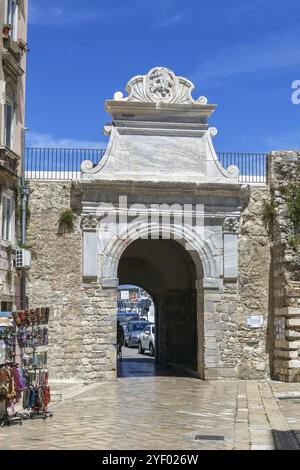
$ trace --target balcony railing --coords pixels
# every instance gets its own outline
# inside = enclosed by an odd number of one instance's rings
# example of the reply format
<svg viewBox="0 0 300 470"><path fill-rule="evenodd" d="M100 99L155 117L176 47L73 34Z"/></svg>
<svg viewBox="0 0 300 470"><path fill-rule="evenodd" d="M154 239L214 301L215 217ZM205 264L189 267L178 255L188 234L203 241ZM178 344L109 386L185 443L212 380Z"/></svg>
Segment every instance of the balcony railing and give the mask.
<svg viewBox="0 0 300 470"><path fill-rule="evenodd" d="M239 181L246 183L266 183L268 170L267 165L268 160L267 158L267 154L261 153L233 153L217 152L218 158L222 165L226 170L229 166L233 165L239 168Z"/></svg>
<svg viewBox="0 0 300 470"><path fill-rule="evenodd" d="M25 174L27 179L41 179L64 180L75 180L80 178L80 171L81 163L86 160L92 161L92 163L96 166L101 159L106 149L82 149L60 148L25 148Z"/></svg>
<svg viewBox="0 0 300 470"><path fill-rule="evenodd" d="M26 148L25 153L25 170L26 178L30 179L73 180L78 180L80 177L80 171L81 163L85 160L91 161L94 165L98 164L104 154L105 149L75 149L53 148ZM232 153L218 152L218 157L225 170L232 165L236 166L240 169L239 181L246 183L267 183L267 154L259 153Z"/></svg>

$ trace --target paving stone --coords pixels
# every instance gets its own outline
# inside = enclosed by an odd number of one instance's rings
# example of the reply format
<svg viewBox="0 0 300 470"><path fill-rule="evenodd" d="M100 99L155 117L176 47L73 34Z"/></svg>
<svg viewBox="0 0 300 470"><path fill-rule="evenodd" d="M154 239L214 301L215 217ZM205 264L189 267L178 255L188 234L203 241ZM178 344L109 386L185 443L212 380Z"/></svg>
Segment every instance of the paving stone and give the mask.
<svg viewBox="0 0 300 470"><path fill-rule="evenodd" d="M22 426L0 429L0 449L88 449L135 450L139 449L170 450L240 449L265 450L275 449L277 442L289 446L300 438L299 424L300 416L299 404L295 405L291 400L276 400L274 393L295 393L300 391L300 384L284 384L285 388L255 381L247 382L232 380L204 382L188 377L175 377L173 372L169 375L165 374L140 377L131 373L115 382L77 388L77 395L68 388L66 393L61 389L62 395L70 398L50 406L55 416L46 420L25 421ZM224 441L201 441L195 440L196 435L224 436ZM276 429L280 434L273 436ZM240 402L244 408L238 407Z"/></svg>

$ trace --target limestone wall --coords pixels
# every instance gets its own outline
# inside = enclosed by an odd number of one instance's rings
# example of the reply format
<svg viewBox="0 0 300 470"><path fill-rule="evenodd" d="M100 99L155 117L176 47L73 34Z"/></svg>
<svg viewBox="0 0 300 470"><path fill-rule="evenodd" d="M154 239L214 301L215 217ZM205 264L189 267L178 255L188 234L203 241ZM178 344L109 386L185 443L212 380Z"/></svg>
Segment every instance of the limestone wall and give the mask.
<svg viewBox="0 0 300 470"><path fill-rule="evenodd" d="M28 280L28 295L31 307L42 306L51 306L51 312L49 331L49 366L51 378L68 379L75 378L89 381L104 378L109 379L115 376L114 370L111 373L111 355L116 353L110 346L114 339L115 332L114 317L111 313L110 306L115 312L116 300L115 292L106 291L100 295L99 287L94 288L92 284L82 285L82 246L81 233L79 220L75 232L62 236L58 235L58 218L61 211L71 207L78 210L78 195L70 182L30 182L31 195L30 199L31 217L28 235L28 243L33 249L36 255Z"/></svg>
<svg viewBox="0 0 300 470"><path fill-rule="evenodd" d="M239 344L239 378L246 379L262 378L269 375L269 353L272 348L272 329L269 324L273 321L269 316L269 293L270 271L270 243L267 229L263 220L264 202L270 200L270 192L268 187L252 187L249 200L245 198L242 213L241 230L239 244L239 268L238 291L238 304L236 312L239 328L238 332ZM247 316L262 315L264 320L264 328L252 329L246 326Z"/></svg>
<svg viewBox="0 0 300 470"><path fill-rule="evenodd" d="M237 283L225 283L223 294L215 290L205 294L205 323L206 361L211 366L218 366L218 370L209 367L206 374L207 378L223 378L260 379L268 377L270 371L269 354L272 349L272 328L270 328L269 307L270 251L270 245L268 233L263 220L263 211L264 201L270 200L270 192L268 187L252 187L245 195L242 209L239 242L239 275ZM262 328L254 329L247 326L247 316L263 316L264 324Z"/></svg>
<svg viewBox="0 0 300 470"><path fill-rule="evenodd" d="M51 377L70 379L82 379L87 381L106 380L114 379L116 375L115 353L116 329L116 289L103 289L94 283L83 284L82 271L82 237L79 217L75 232L62 237L57 234L58 227L57 223L60 211L72 207L79 215L81 211L81 195L79 190L69 182L31 182L31 218L27 243L32 246L37 256L30 271L28 290L31 307L51 305L49 361ZM239 241L239 274L238 283L225 283L223 292L213 289L205 292L205 348L206 378L238 377L243 379L264 378L269 374L269 351L272 347L272 329L268 318L269 300L270 247L268 233L262 219L264 201L269 200L270 195L268 187L254 187L244 196ZM251 329L245 325L248 315L264 315L264 327L259 329Z"/></svg>

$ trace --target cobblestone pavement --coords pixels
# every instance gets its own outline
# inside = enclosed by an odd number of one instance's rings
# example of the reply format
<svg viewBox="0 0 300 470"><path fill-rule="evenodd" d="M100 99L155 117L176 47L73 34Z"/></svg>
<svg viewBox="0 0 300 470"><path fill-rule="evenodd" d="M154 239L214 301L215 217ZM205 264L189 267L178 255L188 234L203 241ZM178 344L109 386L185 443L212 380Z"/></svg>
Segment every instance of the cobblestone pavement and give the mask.
<svg viewBox="0 0 300 470"><path fill-rule="evenodd" d="M77 395L72 397L69 385L63 402L51 405L55 416L46 420L25 421L22 426L14 426L0 430L0 449L102 449L106 450L141 449L145 450L178 449L196 450L207 449L274 449L273 428L284 432L289 429L268 382L244 381L225 381L204 382L188 377L176 377L158 370L158 375L154 375L153 360L146 357L140 360L134 359L135 352L128 353L123 365L122 377L115 383L98 384L81 388ZM195 440L196 436L200 436L200 440Z"/></svg>

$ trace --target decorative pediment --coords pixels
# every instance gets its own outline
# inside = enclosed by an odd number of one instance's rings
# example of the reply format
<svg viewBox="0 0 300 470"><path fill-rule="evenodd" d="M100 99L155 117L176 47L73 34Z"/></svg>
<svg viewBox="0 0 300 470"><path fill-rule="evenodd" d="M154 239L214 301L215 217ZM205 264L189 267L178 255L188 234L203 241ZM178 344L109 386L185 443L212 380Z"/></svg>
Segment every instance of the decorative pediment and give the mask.
<svg viewBox="0 0 300 470"><path fill-rule="evenodd" d="M193 83L186 78L177 76L170 69L163 67L155 67L149 71L147 75L142 75L136 76L129 81L126 86L126 90L129 96L123 97L123 92L116 92L114 96L114 101L141 102L150 102L159 103L157 102L184 104L194 104L196 103L206 105L208 100L202 95L197 101L192 96L192 92L195 87Z"/></svg>
<svg viewBox="0 0 300 470"><path fill-rule="evenodd" d="M109 136L109 143L101 160L96 166L90 161L84 161L81 166L82 178L86 180L99 180L146 181L150 182L169 181L187 183L238 183L238 168L232 165L227 169L223 168L215 152L212 139L218 133L215 127L209 127L208 121L216 109L216 104L208 104L205 96L195 100L192 95L194 84L184 77L176 76L170 69L163 67L154 67L145 75L136 76L128 82L126 88L128 96L124 97L122 92L115 93L113 100L106 100L105 109L112 118L112 124L105 127L105 134Z"/></svg>

